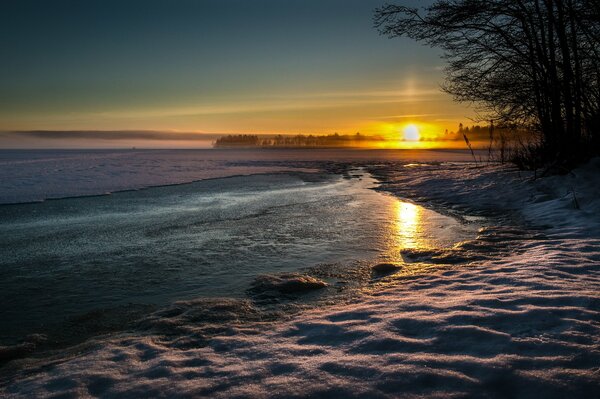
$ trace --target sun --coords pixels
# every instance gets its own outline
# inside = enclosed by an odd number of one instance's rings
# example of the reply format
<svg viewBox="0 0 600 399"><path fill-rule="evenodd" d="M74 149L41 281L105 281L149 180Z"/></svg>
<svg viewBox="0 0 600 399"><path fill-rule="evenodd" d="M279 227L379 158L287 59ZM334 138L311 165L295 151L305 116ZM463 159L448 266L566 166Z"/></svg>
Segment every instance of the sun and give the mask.
<svg viewBox="0 0 600 399"><path fill-rule="evenodd" d="M408 124L403 130L403 136L404 140L409 141L418 141L420 138L419 128L416 125L412 124Z"/></svg>

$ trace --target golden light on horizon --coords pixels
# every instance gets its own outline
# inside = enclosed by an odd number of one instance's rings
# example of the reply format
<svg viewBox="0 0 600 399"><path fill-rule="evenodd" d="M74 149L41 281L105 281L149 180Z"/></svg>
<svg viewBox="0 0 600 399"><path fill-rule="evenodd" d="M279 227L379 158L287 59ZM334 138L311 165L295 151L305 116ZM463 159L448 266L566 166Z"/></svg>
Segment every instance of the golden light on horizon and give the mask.
<svg viewBox="0 0 600 399"><path fill-rule="evenodd" d="M465 143L454 141L450 141L445 138L443 133L446 128L444 124L436 122L432 122L417 120L412 119L404 122L400 121L380 123L369 126L361 131L365 131L375 136L379 135L385 138L385 141L374 144L376 148L389 149L428 149L451 148L458 148Z"/></svg>

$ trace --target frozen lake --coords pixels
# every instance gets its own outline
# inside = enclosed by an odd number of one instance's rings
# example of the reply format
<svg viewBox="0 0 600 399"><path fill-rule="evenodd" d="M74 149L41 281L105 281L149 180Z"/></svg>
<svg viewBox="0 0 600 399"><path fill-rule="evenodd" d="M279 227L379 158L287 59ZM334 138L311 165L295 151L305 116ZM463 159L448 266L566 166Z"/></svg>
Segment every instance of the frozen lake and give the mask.
<svg viewBox="0 0 600 399"><path fill-rule="evenodd" d="M104 196L73 198L0 207L0 314L3 321L0 336L3 343L15 342L29 333L53 333L77 324L78 320L110 315L131 312L130 318L149 311L177 300L204 297L244 298L251 283L258 275L295 271L334 263L344 271L344 266L364 262L398 259L401 248L447 246L474 235L473 227L460 224L453 219L369 189L377 183L367 174L349 179L336 175L320 174L290 173L246 176L206 180L189 184L159 187Z"/></svg>

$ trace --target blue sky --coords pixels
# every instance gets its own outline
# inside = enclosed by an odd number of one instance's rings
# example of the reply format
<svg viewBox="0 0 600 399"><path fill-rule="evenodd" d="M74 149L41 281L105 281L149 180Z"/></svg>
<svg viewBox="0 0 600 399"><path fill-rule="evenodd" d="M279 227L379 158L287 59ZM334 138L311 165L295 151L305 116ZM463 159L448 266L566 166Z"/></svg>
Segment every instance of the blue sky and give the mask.
<svg viewBox="0 0 600 399"><path fill-rule="evenodd" d="M407 39L388 39L379 35L372 23L373 10L385 2L374 0L185 0L171 1L57 0L51 1L13 0L0 2L0 130L142 129L211 132L320 133L361 131L374 132L384 123L399 123L408 118L439 125L452 125L470 112L454 104L437 89L443 77L438 51L422 46ZM410 5L426 5L426 1L402 1Z"/></svg>

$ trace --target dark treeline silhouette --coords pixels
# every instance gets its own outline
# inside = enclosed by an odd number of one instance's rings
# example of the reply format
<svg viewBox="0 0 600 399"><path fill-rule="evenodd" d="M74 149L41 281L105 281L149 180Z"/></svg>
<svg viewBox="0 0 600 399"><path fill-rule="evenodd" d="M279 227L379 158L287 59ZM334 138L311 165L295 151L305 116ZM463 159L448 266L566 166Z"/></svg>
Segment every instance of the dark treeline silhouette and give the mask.
<svg viewBox="0 0 600 399"><path fill-rule="evenodd" d="M600 154L600 0L439 0L422 11L400 5L386 5L375 11L375 24L383 34L393 37L408 37L445 50L447 80L443 88L459 101L476 104L482 120L493 120L502 125L519 126L539 133L539 139L535 145L529 143L517 157L522 166L536 167L545 164L553 164L558 167L571 167L588 157Z"/></svg>
<svg viewBox="0 0 600 399"><path fill-rule="evenodd" d="M328 135L286 135L268 136L250 135L244 134L223 136L215 141L214 147L266 147L289 148L322 148L345 147L363 147L375 141L384 141L382 137L367 136L357 133L354 135L340 135L336 133Z"/></svg>
<svg viewBox="0 0 600 399"><path fill-rule="evenodd" d="M261 145L261 140L258 135L252 135L241 134L237 135L229 135L218 138L213 145L216 147L255 147Z"/></svg>
<svg viewBox="0 0 600 399"><path fill-rule="evenodd" d="M444 134L438 140L453 141L464 141L471 152L475 149L488 151L487 158L488 161L494 161L503 163L513 160L522 153L524 148L528 148L531 143L535 141L536 137L534 133L524 127L520 127L513 124L509 125L496 125L492 122L487 125L475 125L467 126L460 123L456 132L446 130Z"/></svg>

